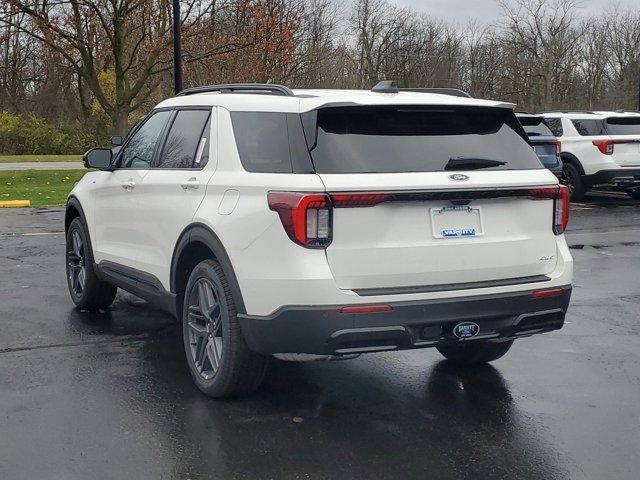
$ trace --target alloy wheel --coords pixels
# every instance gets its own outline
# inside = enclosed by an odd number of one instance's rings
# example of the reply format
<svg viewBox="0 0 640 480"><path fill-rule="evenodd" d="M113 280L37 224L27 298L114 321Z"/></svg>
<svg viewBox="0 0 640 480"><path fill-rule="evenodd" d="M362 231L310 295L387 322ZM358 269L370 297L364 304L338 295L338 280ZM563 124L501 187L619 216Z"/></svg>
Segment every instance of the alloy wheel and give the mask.
<svg viewBox="0 0 640 480"><path fill-rule="evenodd" d="M575 180L571 171L565 167L562 171L562 175L560 181L560 183L564 185L568 188L570 196L574 194L575 188Z"/></svg>
<svg viewBox="0 0 640 480"><path fill-rule="evenodd" d="M190 293L188 310L187 327L191 358L199 375L206 380L213 378L220 368L224 346L222 324L224 310L220 300L220 295L216 286L209 279L201 278L193 286Z"/></svg>
<svg viewBox="0 0 640 480"><path fill-rule="evenodd" d="M80 296L85 288L87 278L85 256L85 247L78 230L73 230L71 236L71 241L67 249L67 255L68 277L71 288L75 294L75 295Z"/></svg>

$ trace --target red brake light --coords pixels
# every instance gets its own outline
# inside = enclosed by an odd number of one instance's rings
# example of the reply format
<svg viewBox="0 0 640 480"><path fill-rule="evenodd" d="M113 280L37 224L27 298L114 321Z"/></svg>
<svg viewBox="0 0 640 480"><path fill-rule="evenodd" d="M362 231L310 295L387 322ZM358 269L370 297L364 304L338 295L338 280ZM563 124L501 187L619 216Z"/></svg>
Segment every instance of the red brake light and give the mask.
<svg viewBox="0 0 640 480"><path fill-rule="evenodd" d="M268 199L269 208L277 212L285 230L290 239L301 246L309 248L324 248L330 244L332 239L332 206L329 197L325 194L315 194L291 192L268 192Z"/></svg>
<svg viewBox="0 0 640 480"><path fill-rule="evenodd" d="M564 233L568 224L569 216L569 193L568 188L564 185L558 185L560 186L544 187L535 187L529 189L529 195L535 199L554 199L553 232L557 235Z"/></svg>
<svg viewBox="0 0 640 480"><path fill-rule="evenodd" d="M594 146L596 146L602 154L608 155L612 155L614 152L614 142L611 140L593 140L592 142Z"/></svg>
<svg viewBox="0 0 640 480"><path fill-rule="evenodd" d="M388 200L390 196L388 193L376 193L365 192L361 193L337 193L331 194L331 199L335 208L346 207L366 207L373 206Z"/></svg>

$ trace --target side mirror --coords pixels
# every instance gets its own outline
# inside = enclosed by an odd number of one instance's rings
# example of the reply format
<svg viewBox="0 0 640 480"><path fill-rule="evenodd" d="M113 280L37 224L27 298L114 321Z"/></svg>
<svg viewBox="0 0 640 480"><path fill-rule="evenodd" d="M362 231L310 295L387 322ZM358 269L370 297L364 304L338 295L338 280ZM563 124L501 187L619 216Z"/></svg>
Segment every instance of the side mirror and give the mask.
<svg viewBox="0 0 640 480"><path fill-rule="evenodd" d="M95 148L90 150L83 155L83 160L85 167L89 168L93 168L101 170L111 170L110 167L113 157L112 150L107 148Z"/></svg>
<svg viewBox="0 0 640 480"><path fill-rule="evenodd" d="M109 139L110 143L115 146L122 146L124 142L124 140L122 136L118 135L114 136L111 136Z"/></svg>

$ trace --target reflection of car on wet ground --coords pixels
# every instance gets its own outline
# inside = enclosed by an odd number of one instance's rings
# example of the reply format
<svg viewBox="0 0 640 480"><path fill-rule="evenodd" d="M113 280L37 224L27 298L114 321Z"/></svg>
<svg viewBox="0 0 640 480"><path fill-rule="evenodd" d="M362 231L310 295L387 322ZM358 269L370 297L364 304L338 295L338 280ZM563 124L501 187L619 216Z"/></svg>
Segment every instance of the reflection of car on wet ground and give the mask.
<svg viewBox="0 0 640 480"><path fill-rule="evenodd" d="M522 112L517 112L516 116L522 125L529 138L532 145L542 164L559 178L562 176L562 163L560 156L561 144L551 131L542 116L529 114Z"/></svg>
<svg viewBox="0 0 640 480"><path fill-rule="evenodd" d="M640 114L636 112L570 111L545 112L541 114L562 145L563 177L562 182L569 187L572 200L581 200L589 188L595 187L612 189L626 192L633 198L640 198Z"/></svg>
<svg viewBox="0 0 640 480"><path fill-rule="evenodd" d="M509 104L427 92L401 91L392 82L382 82L371 91L295 90L276 85L231 85L196 88L161 103L131 132L114 158L111 149L95 149L85 154L86 165L101 170L88 173L71 192L66 214L68 288L75 305L88 310L108 307L120 287L164 308L182 321L185 353L195 383L208 395L219 397L255 390L263 379L267 354L294 360L325 359L379 351L434 347L450 360L463 364L490 362L506 354L515 339L562 328L571 293L572 259L563 234L568 222L568 191L537 159Z"/></svg>

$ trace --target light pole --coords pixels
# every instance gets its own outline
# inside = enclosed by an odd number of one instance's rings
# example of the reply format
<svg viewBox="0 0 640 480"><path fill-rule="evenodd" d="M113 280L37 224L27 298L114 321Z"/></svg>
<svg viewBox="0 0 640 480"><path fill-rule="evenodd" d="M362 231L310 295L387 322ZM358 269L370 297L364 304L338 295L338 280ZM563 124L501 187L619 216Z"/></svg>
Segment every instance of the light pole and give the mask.
<svg viewBox="0 0 640 480"><path fill-rule="evenodd" d="M173 60L174 64L174 90L175 94L179 93L182 89L182 82L181 37L180 5L179 0L172 0L173 14L173 50L174 56Z"/></svg>

